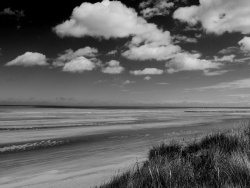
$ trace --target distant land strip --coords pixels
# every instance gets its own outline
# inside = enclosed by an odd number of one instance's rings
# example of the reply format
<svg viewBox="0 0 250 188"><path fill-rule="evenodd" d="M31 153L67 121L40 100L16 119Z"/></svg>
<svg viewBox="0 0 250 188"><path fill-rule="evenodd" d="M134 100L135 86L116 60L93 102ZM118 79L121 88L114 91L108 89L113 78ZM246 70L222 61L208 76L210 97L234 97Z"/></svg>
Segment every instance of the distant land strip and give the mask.
<svg viewBox="0 0 250 188"><path fill-rule="evenodd" d="M223 106L219 107L208 106L204 107L190 106L159 106L141 105L137 106L125 105L116 105L118 106L106 105L100 106L96 105L78 106L60 105L0 105L0 107L19 107L38 108L63 108L61 109L65 108L83 109L175 109L190 108L195 109L199 108L212 109L250 109L250 107L227 107Z"/></svg>
<svg viewBox="0 0 250 188"><path fill-rule="evenodd" d="M223 111L219 110L221 111L217 110L200 110L202 111L198 110L199 111L195 110L190 110L188 111L183 111L185 112L200 113L212 113L210 112L215 113L215 112L222 113L250 113L250 110L229 110L231 111L224 110L226 111L222 110Z"/></svg>

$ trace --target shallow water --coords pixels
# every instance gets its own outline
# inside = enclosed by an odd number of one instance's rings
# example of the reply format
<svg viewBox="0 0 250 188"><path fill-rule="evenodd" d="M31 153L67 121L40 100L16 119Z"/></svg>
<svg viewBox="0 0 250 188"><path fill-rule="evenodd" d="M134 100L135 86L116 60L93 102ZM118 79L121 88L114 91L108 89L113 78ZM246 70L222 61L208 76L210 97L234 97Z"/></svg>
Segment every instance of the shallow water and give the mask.
<svg viewBox="0 0 250 188"><path fill-rule="evenodd" d="M155 145L164 140L169 141L172 139L194 139L213 130L233 128L240 121L244 121L250 119L250 109L214 109L190 108L122 109L75 109L16 107L0 107L0 187L33 187L37 188L42 187L88 187L102 183L113 175L117 173L119 169L124 169L132 167L135 162L145 159L150 146Z"/></svg>

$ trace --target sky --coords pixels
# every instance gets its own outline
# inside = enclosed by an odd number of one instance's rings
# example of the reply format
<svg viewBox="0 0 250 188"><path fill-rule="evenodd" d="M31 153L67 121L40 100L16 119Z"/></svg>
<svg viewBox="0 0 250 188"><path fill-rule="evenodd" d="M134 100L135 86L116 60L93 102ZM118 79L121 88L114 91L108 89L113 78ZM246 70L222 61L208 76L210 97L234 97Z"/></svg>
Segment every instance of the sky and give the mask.
<svg viewBox="0 0 250 188"><path fill-rule="evenodd" d="M215 106L250 107L250 0L146 0L145 1L129 0L113 1L109 0L97 1L84 1L80 0L62 1L1 0L0 8L0 105L26 104L51 105L130 105L183 106Z"/></svg>

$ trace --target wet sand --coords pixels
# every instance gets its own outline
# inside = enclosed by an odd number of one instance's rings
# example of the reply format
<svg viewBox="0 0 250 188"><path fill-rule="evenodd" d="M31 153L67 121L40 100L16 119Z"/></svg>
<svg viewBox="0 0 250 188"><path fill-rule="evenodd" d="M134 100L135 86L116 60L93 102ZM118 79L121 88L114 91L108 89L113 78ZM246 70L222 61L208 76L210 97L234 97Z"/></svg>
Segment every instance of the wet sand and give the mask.
<svg viewBox="0 0 250 188"><path fill-rule="evenodd" d="M7 148L14 145L18 146L43 140L56 140L67 141L65 144L53 145L40 148L32 148L28 151L20 150L0 153L0 188L24 187L41 188L61 187L65 188L72 187L88 187L100 184L106 181L120 170L133 167L136 161L140 161L146 158L149 148L153 145L159 144L162 140L169 141L173 139L182 140L188 140L197 138L213 130L223 130L232 128L240 121L244 121L250 119L250 113L237 114L228 112L218 113L206 113L198 114L194 112L184 113L188 109L134 110L95 110L42 109L29 109L21 110L19 109L14 112L10 109L7 115L6 110L0 114L0 140L1 148ZM52 127L43 129L25 129L30 127ZM46 118L46 115L53 119L52 122ZM18 130L9 128L24 128ZM75 126L77 121L78 126Z"/></svg>

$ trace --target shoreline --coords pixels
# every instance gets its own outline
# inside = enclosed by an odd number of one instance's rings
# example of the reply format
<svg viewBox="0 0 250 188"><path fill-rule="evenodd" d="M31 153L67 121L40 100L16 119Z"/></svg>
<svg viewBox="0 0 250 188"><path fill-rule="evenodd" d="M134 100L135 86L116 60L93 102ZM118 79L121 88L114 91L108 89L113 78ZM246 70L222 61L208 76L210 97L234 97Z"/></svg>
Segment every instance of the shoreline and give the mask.
<svg viewBox="0 0 250 188"><path fill-rule="evenodd" d="M131 136L126 138L121 136L130 135L134 131L120 132L119 134L115 133L110 133L106 135L93 136L94 142L89 149L85 148L89 144L81 145L85 142L80 142L75 145L62 146L54 148L46 148L44 149L10 154L6 155L6 159L9 161L18 159L16 158L16 154L26 160L28 164L23 164L29 171L26 170L27 174L35 174L36 171L37 176L32 180L35 186L39 188L48 188L52 186L57 186L62 185L62 182L69 186L62 186L65 188L72 187L72 185L81 184L83 183L92 186L96 186L96 182L102 183L111 177L120 170L128 168L132 165L139 159L145 159L148 150L148 146L152 146L153 144L148 138L152 137L152 130L162 137L154 135L160 143L163 138L170 140L174 138L180 140L193 138L197 139L199 135L203 135L207 132L211 131L211 124L203 125L203 126L199 124L195 126L179 127L173 127L158 129L148 129L138 130L138 132ZM68 155L65 160L58 163L56 159L51 161L43 167L45 169L41 171L36 167L32 170L32 166L27 159L28 155L33 161L37 158L42 161L49 156L63 160L63 157L57 156L59 152L63 152ZM58 178L53 180L49 183L44 183L49 180L46 177L46 172L50 172L49 169L57 169L57 171L54 175ZM74 159L77 153L81 153L80 149L90 154ZM20 183L16 182L18 186L22 184L26 187L32 187L31 185L25 184L25 177L23 180L19 179ZM105 150L104 146L111 151L104 155L100 155L100 151ZM114 140L118 145L113 148L106 147L111 143L114 143ZM44 159L40 158L43 151L47 153ZM35 184L37 177L41 181L39 184ZM222 127L213 127L218 130L220 128L225 129L225 128L222 124ZM15 185L9 182L7 188ZM96 167L92 166L89 166L87 171L87 166L96 163ZM73 157L69 164L68 157ZM150 137L146 137L146 133L150 133ZM99 170L100 168L104 169L100 174ZM101 141L100 137L103 137L104 141ZM131 143L135 144L131 149ZM128 159L124 163L124 157ZM12 170L8 174L13 175ZM17 174L14 176L22 176L21 174ZM85 164L84 159L89 162ZM161 134L165 131L168 134ZM139 135L144 135L144 137L140 137ZM99 153L99 157L95 155ZM59 164L61 168L57 168ZM49 151L51 154L47 155ZM83 186L87 188L90 186ZM191 131L199 129L197 131ZM30 176L28 179L32 179ZM64 156L63 153L60 155ZM60 175L55 175L59 173ZM5 188L5 185L2 185Z"/></svg>

